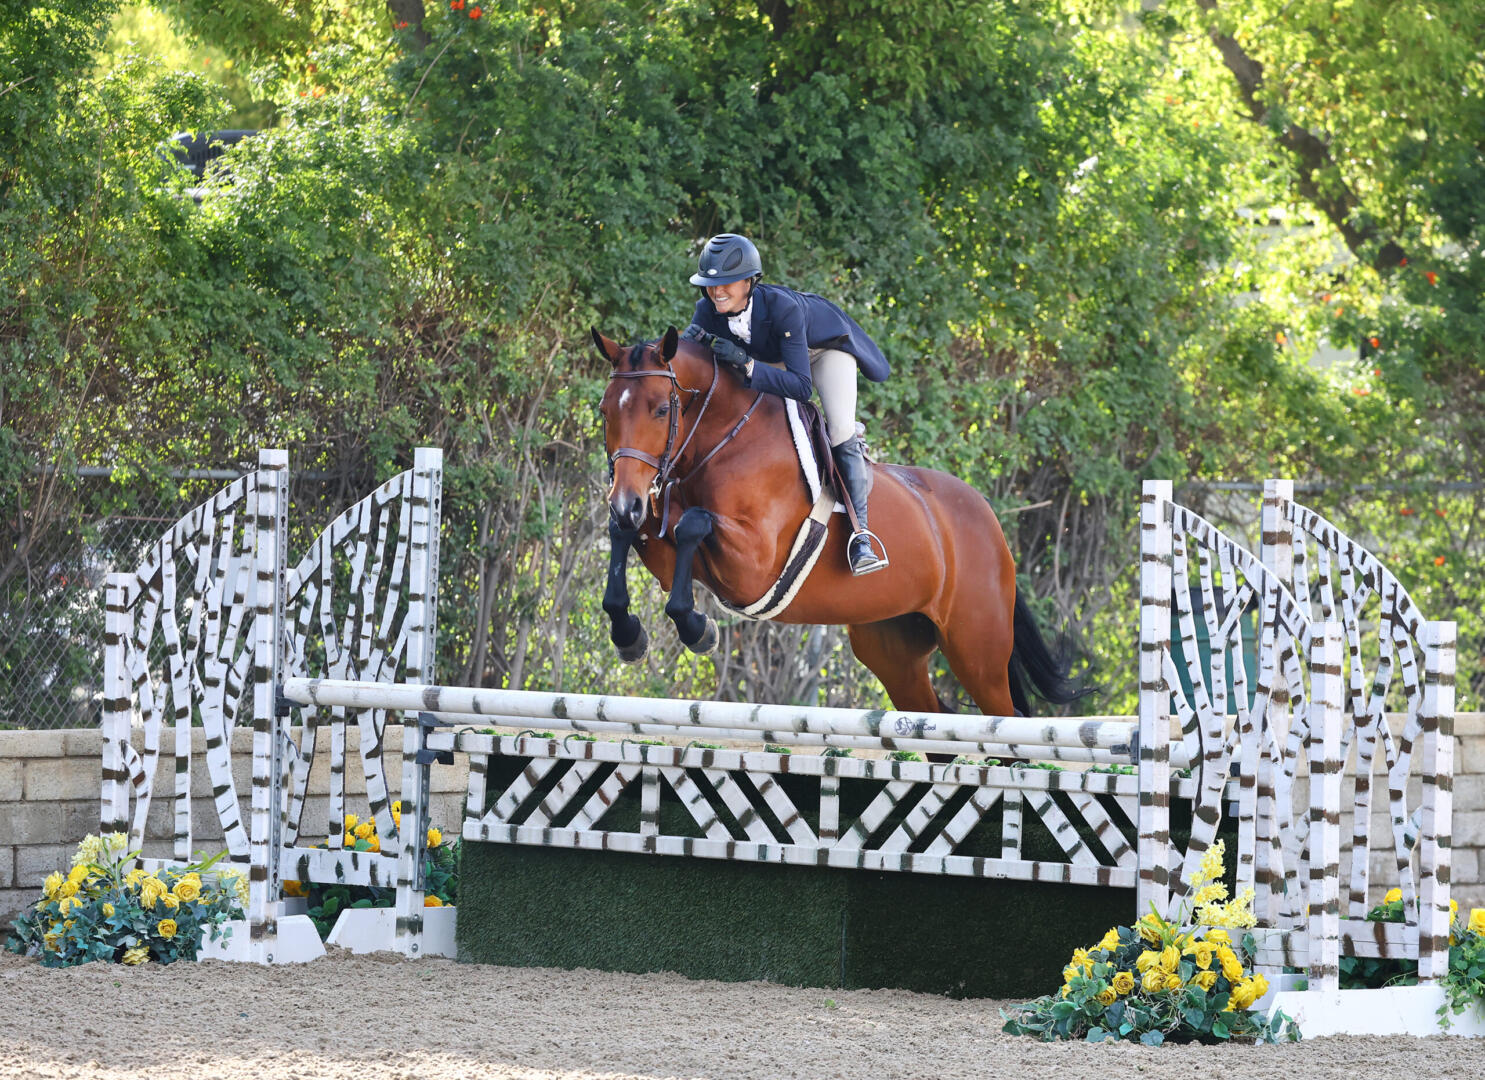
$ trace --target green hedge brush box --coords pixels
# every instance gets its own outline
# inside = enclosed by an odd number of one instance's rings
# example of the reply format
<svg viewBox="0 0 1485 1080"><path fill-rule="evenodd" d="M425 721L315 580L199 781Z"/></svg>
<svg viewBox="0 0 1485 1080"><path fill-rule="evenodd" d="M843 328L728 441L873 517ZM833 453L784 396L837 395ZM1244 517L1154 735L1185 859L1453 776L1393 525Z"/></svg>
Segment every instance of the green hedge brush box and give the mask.
<svg viewBox="0 0 1485 1080"><path fill-rule="evenodd" d="M1134 917L1135 895L1132 889L716 860L469 841L463 844L458 945L460 960L514 966L582 967L629 972L673 971L690 977L735 981L760 979L788 985L851 988L897 988L967 997L1028 997L1056 984L1071 952ZM1002 813L997 805L986 815L959 854L998 856ZM1021 840L1027 859L1060 857L1056 843L1040 823L1028 817ZM638 828L639 798L632 787L604 817L605 828ZM684 835L695 823L667 789L660 806L662 833ZM863 808L873 790L864 785L842 810L843 821ZM518 770L525 762L510 758L500 767Z"/></svg>

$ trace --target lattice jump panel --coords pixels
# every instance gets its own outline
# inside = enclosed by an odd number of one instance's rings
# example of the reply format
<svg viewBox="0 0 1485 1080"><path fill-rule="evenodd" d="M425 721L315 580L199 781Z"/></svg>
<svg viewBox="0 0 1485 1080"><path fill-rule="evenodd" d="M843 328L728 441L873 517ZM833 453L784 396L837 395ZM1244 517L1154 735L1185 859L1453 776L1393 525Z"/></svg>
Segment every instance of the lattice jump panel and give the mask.
<svg viewBox="0 0 1485 1080"><path fill-rule="evenodd" d="M1283 585L1257 558L1206 520L1183 507L1170 504L1172 596L1177 642L1162 657L1174 714L1179 718L1186 755L1200 766L1191 837L1185 852L1172 859L1171 886L1179 896L1217 835L1228 778L1245 762L1256 762L1256 771L1238 787L1237 885L1255 887L1255 910L1263 924L1296 926L1304 918L1303 877L1308 858L1306 817L1294 812L1292 800L1297 769L1304 758L1309 703L1305 649L1315 627ZM1251 655L1242 628L1249 617L1255 621Z"/></svg>
<svg viewBox="0 0 1485 1080"><path fill-rule="evenodd" d="M286 672L374 682L424 683L430 679L434 640L441 477L441 452L419 449L413 468L393 477L329 524L288 576L285 627L287 641ZM347 723L358 725L358 753L365 778L369 808L384 844L396 838L383 749L386 711L300 706L297 711L302 727L298 743L286 738L288 806L283 838L291 858L304 863L304 849L293 849L302 830L310 774L317 753L329 759L329 796L325 829L331 849L339 849L343 835ZM331 880L352 881L361 871L326 861ZM384 856L389 866L396 861L390 846ZM320 866L321 856L311 856L311 864Z"/></svg>
<svg viewBox="0 0 1485 1080"><path fill-rule="evenodd" d="M207 766L216 812L231 862L249 862L251 841L231 766L232 730L253 717L254 664L260 610L271 610L271 593L262 590L254 568L260 545L277 541L286 489L286 461L281 451L263 451L258 470L236 480L182 518L164 534L135 571L108 576L105 646L104 752L101 827L107 831L127 831L132 849L141 849L162 765L174 775L173 784L157 793L172 799L174 827L170 862L190 861L196 837L192 819L192 724L204 728ZM134 725L143 730L140 750L130 742Z"/></svg>
<svg viewBox="0 0 1485 1080"><path fill-rule="evenodd" d="M1417 941L1421 911L1432 929L1419 942L1425 966L1441 964L1446 952L1452 772L1454 624L1427 622L1400 581L1382 562L1318 513L1293 501L1292 482L1272 480L1265 485L1264 519L1265 561L1292 584L1294 594L1311 618L1337 621L1343 636L1343 724L1340 755L1353 787L1350 805L1352 816L1345 908L1349 930L1361 947L1373 948L1375 934L1364 917L1389 886L1401 888L1408 939ZM1388 827L1374 836L1374 774L1379 771L1386 786ZM1391 881L1371 882L1372 851L1385 851L1393 868ZM1403 713L1402 727L1395 735L1386 720L1391 709ZM1409 780L1416 784L1417 795L1409 797Z"/></svg>
<svg viewBox="0 0 1485 1080"><path fill-rule="evenodd" d="M1135 834L1138 794L1134 775L906 762L794 753L790 755L636 743L461 733L430 737L429 747L443 745L470 754L470 790L462 836L470 840L778 863L1134 887L1136 876Z"/></svg>

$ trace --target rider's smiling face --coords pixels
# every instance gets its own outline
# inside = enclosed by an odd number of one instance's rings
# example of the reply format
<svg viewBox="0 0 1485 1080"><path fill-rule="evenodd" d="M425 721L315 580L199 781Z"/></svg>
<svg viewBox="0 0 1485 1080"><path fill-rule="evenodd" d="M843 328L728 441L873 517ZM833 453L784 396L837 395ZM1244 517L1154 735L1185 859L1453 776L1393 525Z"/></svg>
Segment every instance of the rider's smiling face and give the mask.
<svg viewBox="0 0 1485 1080"><path fill-rule="evenodd" d="M718 314L730 315L739 313L746 307L751 289L751 282L745 279L740 281L719 285L710 285L705 288Z"/></svg>

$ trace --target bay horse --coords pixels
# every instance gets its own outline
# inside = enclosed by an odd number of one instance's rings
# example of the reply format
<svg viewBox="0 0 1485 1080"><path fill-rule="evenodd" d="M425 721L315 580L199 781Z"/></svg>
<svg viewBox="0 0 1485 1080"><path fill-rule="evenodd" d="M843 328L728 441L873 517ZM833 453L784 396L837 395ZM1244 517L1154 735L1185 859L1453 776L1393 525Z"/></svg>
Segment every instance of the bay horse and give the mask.
<svg viewBox="0 0 1485 1080"><path fill-rule="evenodd" d="M613 368L601 405L612 480L609 492L611 555L603 607L611 622L611 638L623 660L637 662L648 648L644 629L630 610L625 572L631 548L669 594L665 608L685 645L697 654L712 651L719 638L714 620L694 607L694 581L738 609L756 601L781 577L796 534L812 508L781 397L749 389L703 345L681 340L672 326L662 339L625 348L592 329L593 343ZM1044 640L1016 587L1015 564L996 515L981 494L951 475L929 469L874 463L870 521L891 556L890 566L867 577L852 577L845 552L850 529L842 514L832 514L823 553L777 622L846 625L853 654L880 679L896 710L912 712L951 712L932 687L930 660L936 647L984 715L1031 715L1025 682L1055 705L1085 694Z"/></svg>

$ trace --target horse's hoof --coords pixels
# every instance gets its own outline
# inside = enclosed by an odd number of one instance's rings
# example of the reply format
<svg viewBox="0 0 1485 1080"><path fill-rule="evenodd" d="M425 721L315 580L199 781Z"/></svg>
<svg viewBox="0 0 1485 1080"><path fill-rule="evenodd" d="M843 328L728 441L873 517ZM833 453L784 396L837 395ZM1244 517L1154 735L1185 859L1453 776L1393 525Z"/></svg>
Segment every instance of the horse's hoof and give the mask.
<svg viewBox="0 0 1485 1080"><path fill-rule="evenodd" d="M709 616L701 615L704 621L703 630L695 642L686 644L689 650L698 655L707 655L716 650L719 640L719 630L716 621Z"/></svg>
<svg viewBox="0 0 1485 1080"><path fill-rule="evenodd" d="M641 625L634 640L626 645L615 645L621 661L631 664L640 662L647 653L648 643L647 634Z"/></svg>

